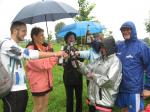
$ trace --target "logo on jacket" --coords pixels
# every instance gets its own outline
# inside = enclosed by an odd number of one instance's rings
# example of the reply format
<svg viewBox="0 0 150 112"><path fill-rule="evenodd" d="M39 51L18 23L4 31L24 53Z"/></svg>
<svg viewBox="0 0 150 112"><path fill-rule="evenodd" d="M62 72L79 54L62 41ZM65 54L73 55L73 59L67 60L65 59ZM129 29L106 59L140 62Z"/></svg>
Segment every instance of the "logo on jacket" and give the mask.
<svg viewBox="0 0 150 112"><path fill-rule="evenodd" d="M134 57L130 54L125 57L127 58L132 58Z"/></svg>
<svg viewBox="0 0 150 112"><path fill-rule="evenodd" d="M118 52L115 54L120 55L121 55L121 52Z"/></svg>

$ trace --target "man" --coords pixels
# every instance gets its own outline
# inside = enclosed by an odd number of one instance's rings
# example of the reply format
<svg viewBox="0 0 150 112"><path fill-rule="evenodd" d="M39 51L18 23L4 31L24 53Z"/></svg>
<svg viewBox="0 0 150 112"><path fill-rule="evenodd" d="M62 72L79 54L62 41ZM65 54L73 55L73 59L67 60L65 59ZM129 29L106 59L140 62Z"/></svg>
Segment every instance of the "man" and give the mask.
<svg viewBox="0 0 150 112"><path fill-rule="evenodd" d="M1 56L2 62L6 70L11 74L13 68L14 68L13 79L13 84L10 93L2 99L4 104L4 112L25 112L28 99L27 89L25 81L25 76L24 69L21 59L23 58L32 59L43 58L47 58L53 56L59 56L63 55L63 52L54 53L50 52L40 52L37 50L30 50L19 47L18 44L19 42L24 40L24 38L26 35L27 29L26 24L22 22L16 21L17 22L13 22L10 29L11 33L11 38L3 41L1 49Z"/></svg>
<svg viewBox="0 0 150 112"><path fill-rule="evenodd" d="M122 63L123 68L122 72L123 74L122 81L120 86L120 90L116 103L122 110L122 112L139 112L143 111L144 106L143 102L144 102L142 97L143 93L143 83L144 69L146 69L148 77L150 77L150 50L148 46L143 42L139 40L138 41L137 35L136 28L133 22L128 21L123 24L120 29L123 37L124 37L125 40L122 42L118 43L117 48L117 54L120 59ZM144 91L144 95L146 95L146 92L150 92L148 90L150 89L150 85L146 84L145 85L145 89L149 89Z"/></svg>

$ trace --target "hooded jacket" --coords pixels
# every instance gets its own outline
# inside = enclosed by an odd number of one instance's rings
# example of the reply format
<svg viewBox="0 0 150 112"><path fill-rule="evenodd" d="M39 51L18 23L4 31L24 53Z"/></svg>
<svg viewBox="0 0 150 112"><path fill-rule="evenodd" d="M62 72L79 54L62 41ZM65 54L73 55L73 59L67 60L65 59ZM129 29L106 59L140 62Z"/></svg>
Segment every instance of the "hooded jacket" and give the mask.
<svg viewBox="0 0 150 112"><path fill-rule="evenodd" d="M150 50L148 46L143 42L139 40L138 41L136 29L134 23L133 23L129 21L127 22L126 22L121 26L120 31L123 27L127 27L131 29L131 33L130 38L129 40L126 40L118 43L117 46L117 55L120 59L122 63L123 70L122 71L123 75L122 80L120 87L120 92L123 93L133 93L133 94L137 93L141 93L143 90L143 82L144 70L146 67L148 77L150 78ZM148 89L150 89L150 85L148 83L144 86Z"/></svg>
<svg viewBox="0 0 150 112"><path fill-rule="evenodd" d="M92 63L91 63L88 65L87 66L82 63L80 63L80 72L84 73L82 74L86 74L91 71L92 71L93 75L94 73L92 80L91 78L89 83L88 90L88 96L90 103L91 104L96 106L96 108L101 107L112 108L116 99L117 94L119 91L119 86L121 81L122 73L122 68L120 60L118 58L115 53L115 44L114 39L110 38L108 38L103 40L103 44L105 48L106 50L107 48L107 57L101 57L97 59Z"/></svg>

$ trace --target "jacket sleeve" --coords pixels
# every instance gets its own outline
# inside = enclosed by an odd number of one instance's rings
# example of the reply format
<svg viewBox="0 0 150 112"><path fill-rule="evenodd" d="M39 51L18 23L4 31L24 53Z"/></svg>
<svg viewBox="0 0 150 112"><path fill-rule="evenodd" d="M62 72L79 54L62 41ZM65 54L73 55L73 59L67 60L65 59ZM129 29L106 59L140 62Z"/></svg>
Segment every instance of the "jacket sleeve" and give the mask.
<svg viewBox="0 0 150 112"><path fill-rule="evenodd" d="M39 71L46 70L54 68L53 67L57 62L58 58L56 57L52 57L48 58L38 59L32 60L28 60L26 64L27 69L29 70L30 68L30 70ZM33 50L34 49L33 46L28 46L28 50L29 49Z"/></svg>
<svg viewBox="0 0 150 112"><path fill-rule="evenodd" d="M118 60L120 59L117 60L111 64L110 65L110 66L105 74L94 74L93 79L96 83L97 85L101 87L102 86L106 83L110 81L115 82L118 78L119 75L121 77L121 73L122 69L121 62ZM121 82L121 78L119 79Z"/></svg>
<svg viewBox="0 0 150 112"><path fill-rule="evenodd" d="M53 57L49 58L41 59L32 60L29 60L26 65L27 69L30 69L35 71L39 71L46 70L54 68L53 67L57 62L57 58Z"/></svg>
<svg viewBox="0 0 150 112"><path fill-rule="evenodd" d="M144 44L143 48L142 46L142 54L141 52L142 57L142 61L143 61L146 72L146 80L144 85L144 89L150 90L150 49L147 45ZM143 73L143 75L144 75L144 74Z"/></svg>
<svg viewBox="0 0 150 112"><path fill-rule="evenodd" d="M85 50L87 51L79 51L80 55L80 58L87 59L89 59L90 54L90 50Z"/></svg>

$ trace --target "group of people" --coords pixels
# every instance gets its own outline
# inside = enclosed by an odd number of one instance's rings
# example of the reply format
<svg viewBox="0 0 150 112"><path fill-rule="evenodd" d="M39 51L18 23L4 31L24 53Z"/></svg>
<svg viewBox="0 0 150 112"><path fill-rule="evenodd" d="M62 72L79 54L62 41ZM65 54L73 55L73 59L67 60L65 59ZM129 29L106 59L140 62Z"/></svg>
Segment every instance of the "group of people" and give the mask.
<svg viewBox="0 0 150 112"><path fill-rule="evenodd" d="M51 71L53 66L57 63L57 58L61 56L65 56L63 51L55 52L51 52L51 48L49 44L44 43L44 33L43 29L36 27L33 28L31 32L31 36L32 40L27 46L27 48L23 48L18 45L19 42L24 40L25 35L26 37L27 29L26 24L22 22L18 21L14 22L13 22L10 28L11 33L11 37L6 39L2 42L1 51L1 57L2 63L7 71L11 74L13 68L14 68L13 77L13 84L11 90L8 95L2 98L3 102L3 107L4 112L25 112L27 104L28 98L28 94L26 82L26 77L24 69L24 65L22 59L27 59L26 66L27 70L26 71L29 81L30 89L33 96L33 100L34 104L33 112L45 112L49 110L47 110L48 104L48 100L49 94L48 94L52 89L53 85L52 81L52 75Z"/></svg>
<svg viewBox="0 0 150 112"><path fill-rule="evenodd" d="M31 37L32 41L24 48L20 47L18 43L23 40L27 32L27 28L25 23L19 21L13 22L10 28L11 33L11 37L3 42L1 49L1 56L2 62L8 72L12 73L11 72L13 65L15 62L13 78L14 82L10 93L2 99L4 104L4 112L25 112L28 99L28 95L27 90L25 73L23 64L22 59L27 59L25 64L26 72L29 83L30 90L32 94L34 103L33 112L48 112L48 105L49 93L53 88L53 81L52 70L53 66L57 64L59 57L63 56L64 60L62 65L64 69L63 73L63 77L66 94L66 112L73 112L73 105L74 101L73 99L75 91L76 103L76 112L82 112L82 100L83 80L82 76L84 75L87 79L87 99L86 101L89 107L89 112L111 112L114 105L120 107L122 112L144 112L144 98L150 97L150 48L142 41L138 40L137 35L136 28L133 22L127 21L121 26L120 30L125 41L123 41L116 43L113 37L105 38L101 35L96 35L94 39L90 45L91 49L83 51L80 51L71 45L76 42L76 34L72 32L67 33L64 38L66 45L64 48L64 51L54 52L50 44L44 43L44 30L38 27L34 27L31 32ZM10 52L10 49L15 48L21 52L18 54L14 54L14 52ZM147 81L144 83L144 71L146 71L147 77ZM84 59L90 60L88 64L83 63ZM69 52L65 53L69 48Z"/></svg>

